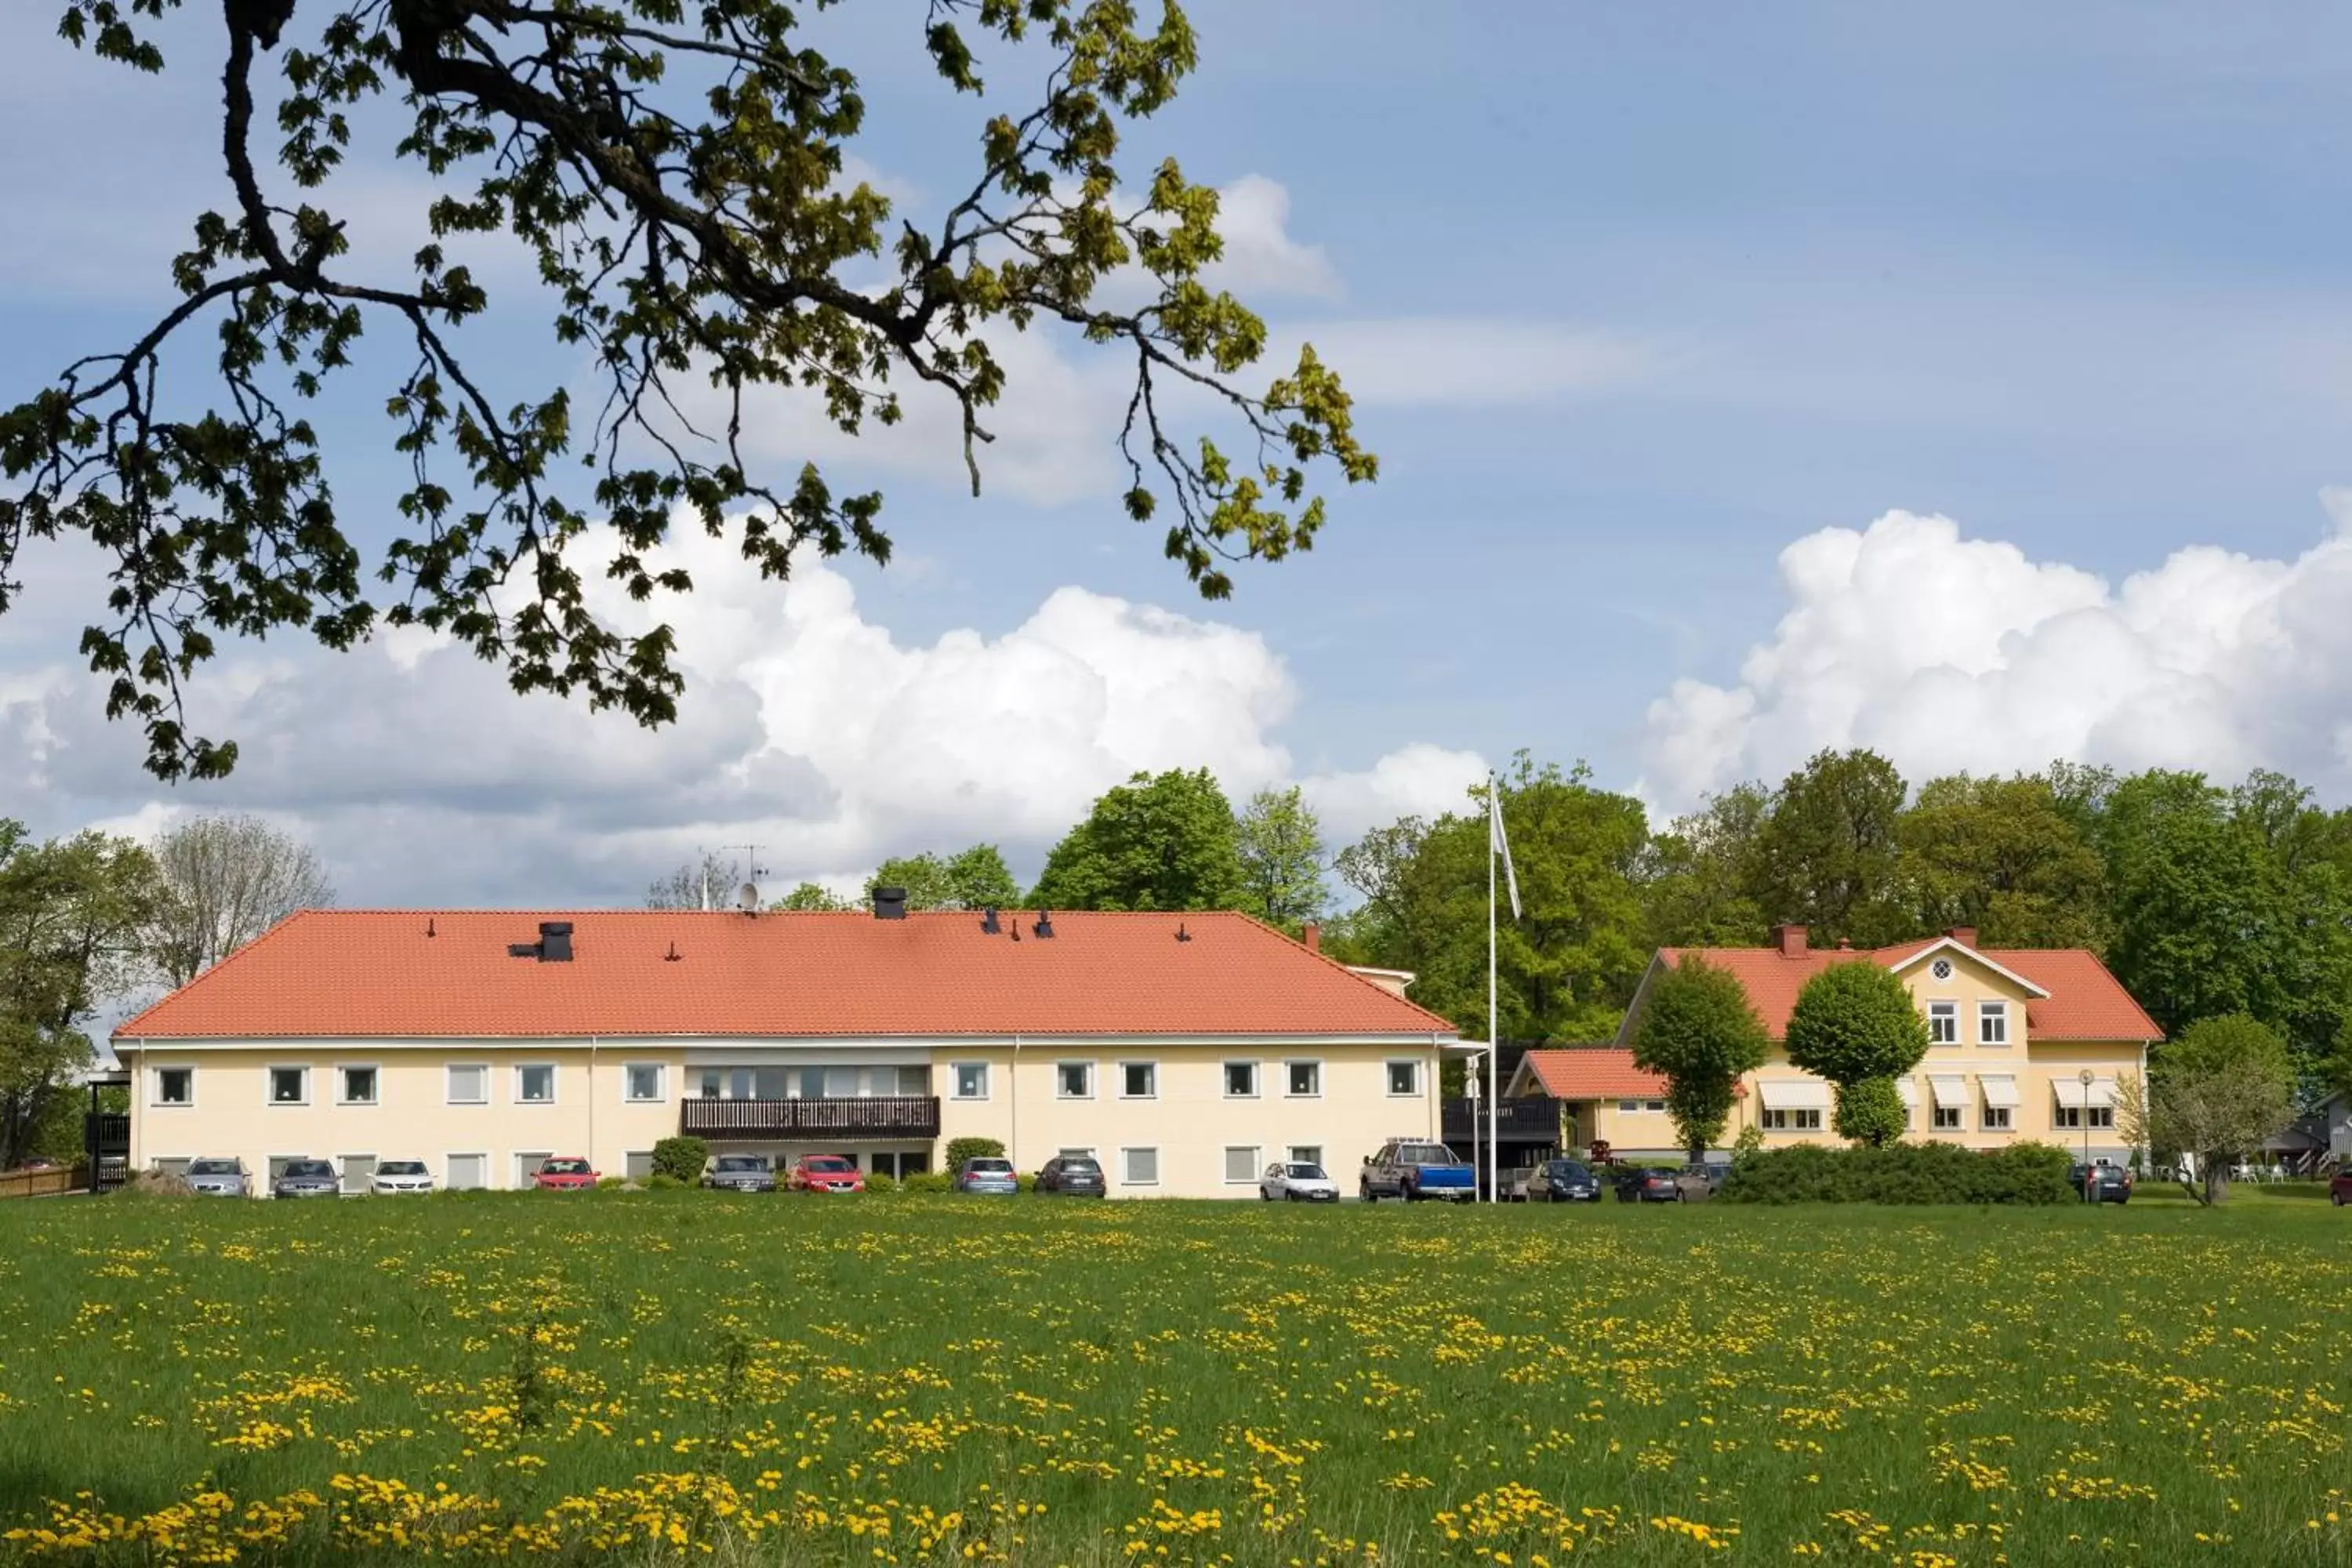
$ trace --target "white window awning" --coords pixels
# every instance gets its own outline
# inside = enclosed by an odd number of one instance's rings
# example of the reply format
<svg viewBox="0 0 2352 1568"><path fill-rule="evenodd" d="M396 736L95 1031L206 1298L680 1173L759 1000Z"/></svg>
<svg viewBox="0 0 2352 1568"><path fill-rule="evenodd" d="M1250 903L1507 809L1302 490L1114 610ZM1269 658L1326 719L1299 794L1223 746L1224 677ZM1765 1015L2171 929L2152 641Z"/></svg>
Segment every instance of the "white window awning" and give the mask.
<svg viewBox="0 0 2352 1568"><path fill-rule="evenodd" d="M1827 1082L1815 1079L1759 1080L1757 1090L1766 1110L1828 1110L1831 1105L1831 1089Z"/></svg>
<svg viewBox="0 0 2352 1568"><path fill-rule="evenodd" d="M2053 1076L2052 1086L2057 1103L2063 1109L2109 1108L2116 1104L2116 1080L2111 1077L2093 1078L2086 1086L2078 1077Z"/></svg>
<svg viewBox="0 0 2352 1568"><path fill-rule="evenodd" d="M1961 1109L1968 1105L1966 1081L1960 1075L1930 1075L1930 1082L1936 1103L1940 1107L1950 1109Z"/></svg>
<svg viewBox="0 0 2352 1568"><path fill-rule="evenodd" d="M1916 1110L1919 1101L1919 1090L1916 1078L1906 1077L1895 1080L1897 1092L1907 1110Z"/></svg>
<svg viewBox="0 0 2352 1568"><path fill-rule="evenodd" d="M2013 1075L1980 1075L1979 1081L1984 1103L1989 1107L2015 1109L2021 1102Z"/></svg>

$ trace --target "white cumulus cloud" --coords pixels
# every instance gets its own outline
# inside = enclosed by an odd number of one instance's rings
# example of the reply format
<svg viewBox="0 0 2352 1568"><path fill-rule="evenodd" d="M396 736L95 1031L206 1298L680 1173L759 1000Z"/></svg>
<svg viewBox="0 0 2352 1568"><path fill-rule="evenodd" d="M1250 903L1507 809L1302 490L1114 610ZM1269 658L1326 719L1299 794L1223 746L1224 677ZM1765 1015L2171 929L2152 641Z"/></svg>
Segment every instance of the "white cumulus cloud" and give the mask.
<svg viewBox="0 0 2352 1568"><path fill-rule="evenodd" d="M2352 509L2331 491L2334 530L2294 560L2260 559L2207 545L2187 548L2117 584L2063 563L2035 560L2012 543L1967 537L1952 519L1891 510L1863 530L1826 528L1783 550L1779 571L1790 605L1769 638L1752 648L1728 687L1684 679L1649 707L1643 750L1645 794L1675 809L1748 777L1776 779L1821 747L1870 746L1889 755L1914 781L1946 772L2032 769L2060 758L2131 768L2177 766L2230 777L2253 766L2279 767L2335 795L2352 794Z"/></svg>

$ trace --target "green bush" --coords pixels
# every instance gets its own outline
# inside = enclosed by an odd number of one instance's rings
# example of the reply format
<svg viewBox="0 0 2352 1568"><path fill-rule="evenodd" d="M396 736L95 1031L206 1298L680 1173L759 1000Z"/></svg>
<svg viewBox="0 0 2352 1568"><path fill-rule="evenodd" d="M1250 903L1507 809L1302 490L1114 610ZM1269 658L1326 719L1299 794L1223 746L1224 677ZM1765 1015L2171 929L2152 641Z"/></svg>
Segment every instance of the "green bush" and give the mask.
<svg viewBox="0 0 2352 1568"><path fill-rule="evenodd" d="M875 1194L891 1194L898 1191L898 1183L888 1172L869 1172L865 1178L866 1191Z"/></svg>
<svg viewBox="0 0 2352 1568"><path fill-rule="evenodd" d="M699 1183L708 1163L709 1150L705 1140L689 1136L673 1136L657 1141L650 1153L654 1175L667 1175L678 1184L689 1185Z"/></svg>
<svg viewBox="0 0 2352 1568"><path fill-rule="evenodd" d="M1909 1114L1892 1079L1873 1078L1836 1086L1832 1127L1840 1136L1860 1144L1886 1147L1902 1140Z"/></svg>
<svg viewBox="0 0 2352 1568"><path fill-rule="evenodd" d="M1853 1202L1895 1205L1966 1204L2043 1205L2077 1201L2069 1179L2070 1158L2064 1150L2045 1143L2021 1142L1991 1152L1978 1152L1946 1143L1896 1142L1879 1147L1839 1148L1810 1144L1756 1153L1736 1161L1717 1196L1727 1202L1772 1205Z"/></svg>
<svg viewBox="0 0 2352 1568"><path fill-rule="evenodd" d="M952 1191L952 1181L947 1173L935 1172L923 1172L910 1174L901 1179L898 1184L900 1191L908 1194L945 1194Z"/></svg>
<svg viewBox="0 0 2352 1568"><path fill-rule="evenodd" d="M628 1184L625 1177L615 1175L607 1175L600 1178L597 1186L600 1191L613 1191L622 1189Z"/></svg>
<svg viewBox="0 0 2352 1568"><path fill-rule="evenodd" d="M1034 1191L1036 1177L1034 1173L1023 1173L1015 1174L1017 1191L1024 1193L1031 1193Z"/></svg>
<svg viewBox="0 0 2352 1568"><path fill-rule="evenodd" d="M1003 1156L1005 1150L1002 1142L992 1138L968 1136L950 1140L944 1153L944 1172L950 1175L959 1171L966 1160L972 1158Z"/></svg>
<svg viewBox="0 0 2352 1568"><path fill-rule="evenodd" d="M647 1179L645 1184L648 1191L674 1191L685 1189L689 1184L665 1171L656 1169Z"/></svg>

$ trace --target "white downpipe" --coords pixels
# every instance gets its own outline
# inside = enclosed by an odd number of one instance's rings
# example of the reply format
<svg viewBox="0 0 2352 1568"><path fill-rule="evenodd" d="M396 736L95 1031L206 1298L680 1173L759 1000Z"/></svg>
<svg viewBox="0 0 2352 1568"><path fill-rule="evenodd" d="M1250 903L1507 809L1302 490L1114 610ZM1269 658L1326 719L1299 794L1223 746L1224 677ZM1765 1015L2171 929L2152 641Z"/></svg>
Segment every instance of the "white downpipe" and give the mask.
<svg viewBox="0 0 2352 1568"><path fill-rule="evenodd" d="M599 1037L592 1036L590 1041L590 1053L587 1076L587 1147L583 1152L593 1169L598 1169L594 1131L596 1100L596 1079L595 1075Z"/></svg>
<svg viewBox="0 0 2352 1568"><path fill-rule="evenodd" d="M1019 1101L1018 1088L1018 1067L1024 1041L1020 1035L1013 1037L1011 1066L1008 1073L1011 1119L1007 1154L1013 1169L1016 1180L1022 1168L1018 1150Z"/></svg>

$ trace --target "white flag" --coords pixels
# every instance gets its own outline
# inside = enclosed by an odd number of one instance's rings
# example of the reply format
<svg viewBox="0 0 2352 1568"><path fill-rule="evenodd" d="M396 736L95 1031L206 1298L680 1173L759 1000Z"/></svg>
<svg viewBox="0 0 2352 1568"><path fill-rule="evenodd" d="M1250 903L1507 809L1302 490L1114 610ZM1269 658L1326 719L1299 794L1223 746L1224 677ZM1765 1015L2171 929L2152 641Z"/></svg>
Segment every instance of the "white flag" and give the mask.
<svg viewBox="0 0 2352 1568"><path fill-rule="evenodd" d="M1500 854L1507 882L1514 920L1521 919L1521 902L1509 847L1501 813L1499 786L1490 782L1490 799L1491 852Z"/></svg>

